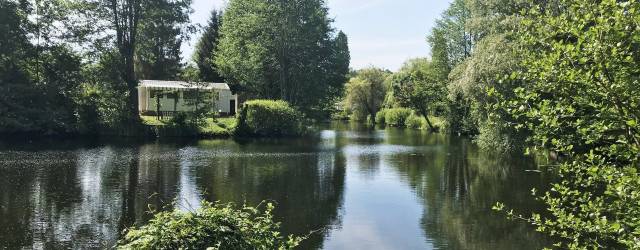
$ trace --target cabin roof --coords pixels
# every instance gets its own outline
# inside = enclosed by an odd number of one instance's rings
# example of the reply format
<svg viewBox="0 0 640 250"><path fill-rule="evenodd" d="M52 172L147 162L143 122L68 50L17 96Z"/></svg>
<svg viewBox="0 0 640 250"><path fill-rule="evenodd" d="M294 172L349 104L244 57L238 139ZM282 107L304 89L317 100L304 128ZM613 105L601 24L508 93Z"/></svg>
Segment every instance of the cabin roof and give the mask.
<svg viewBox="0 0 640 250"><path fill-rule="evenodd" d="M207 82L189 83L182 81L172 81L150 80L141 80L139 86L140 87L152 88L173 89L194 89L198 88L205 89L230 90L228 84L224 83L211 83Z"/></svg>

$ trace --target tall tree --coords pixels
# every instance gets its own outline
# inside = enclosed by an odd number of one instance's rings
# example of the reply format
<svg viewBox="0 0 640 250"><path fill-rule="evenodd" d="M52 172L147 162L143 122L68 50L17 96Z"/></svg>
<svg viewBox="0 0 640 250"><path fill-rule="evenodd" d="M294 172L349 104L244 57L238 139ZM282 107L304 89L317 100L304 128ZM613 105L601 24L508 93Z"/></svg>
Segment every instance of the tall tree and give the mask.
<svg viewBox="0 0 640 250"><path fill-rule="evenodd" d="M138 78L164 80L176 80L182 67L181 59L181 46L184 41L188 39L190 34L195 29L190 23L190 17L192 0L155 0L145 2L141 19L138 36L139 44L136 49L136 70Z"/></svg>
<svg viewBox="0 0 640 250"><path fill-rule="evenodd" d="M327 91L323 99L318 103L316 107L310 107L315 111L307 113L313 113L315 119L325 119L330 118L331 114L337 112L337 104L341 101L344 96L345 84L348 80L349 67L350 61L350 53L348 45L348 38L341 30L336 37L333 44L330 58L326 60L325 73L327 79Z"/></svg>
<svg viewBox="0 0 640 250"><path fill-rule="evenodd" d="M299 107L315 107L329 94L330 86L335 85L336 78L327 73L336 65L333 61L336 44L325 0L302 0L298 1L282 0L277 1L259 0L231 0L226 11L222 28L222 37L216 57L216 63L224 77L233 83L239 83L241 87L249 96L285 100Z"/></svg>
<svg viewBox="0 0 640 250"><path fill-rule="evenodd" d="M465 59L471 55L478 35L470 29L468 24L471 18L471 13L468 4L469 0L454 0L449 7L442 15L440 19L436 21L436 25L428 39L432 48L434 48L432 55L435 62L446 62L445 70L451 70Z"/></svg>
<svg viewBox="0 0 640 250"><path fill-rule="evenodd" d="M208 22L201 37L196 46L196 50L193 58L199 70L199 74L202 81L209 82L224 82L224 80L218 71L214 61L216 48L218 44L220 35L220 29L222 25L222 12L214 9L212 11Z"/></svg>
<svg viewBox="0 0 640 250"><path fill-rule="evenodd" d="M115 44L119 54L120 63L119 68L120 74L126 85L128 94L127 101L127 110L129 114L129 119L136 122L140 120L138 113L138 95L137 91L138 79L136 78L134 57L138 43L138 34L139 26L142 15L144 5L149 0L98 0L98 10L110 23L116 35Z"/></svg>
<svg viewBox="0 0 640 250"><path fill-rule="evenodd" d="M357 118L364 119L369 116L371 122L375 122L377 113L382 107L387 91L387 87L385 83L386 78L389 76L389 73L383 70L375 68L369 68L358 71L357 76L351 79L346 85L346 101L348 106Z"/></svg>
<svg viewBox="0 0 640 250"><path fill-rule="evenodd" d="M437 75L440 81L448 82L450 72L472 54L478 34L469 29L469 23L471 16L469 5L469 0L454 0L439 20L437 20L436 25L428 39L432 49L432 59L435 65L438 70ZM473 134L477 133L477 127L470 118L471 108L469 100L459 93L449 91L449 113L446 118L449 125L450 132L469 134Z"/></svg>

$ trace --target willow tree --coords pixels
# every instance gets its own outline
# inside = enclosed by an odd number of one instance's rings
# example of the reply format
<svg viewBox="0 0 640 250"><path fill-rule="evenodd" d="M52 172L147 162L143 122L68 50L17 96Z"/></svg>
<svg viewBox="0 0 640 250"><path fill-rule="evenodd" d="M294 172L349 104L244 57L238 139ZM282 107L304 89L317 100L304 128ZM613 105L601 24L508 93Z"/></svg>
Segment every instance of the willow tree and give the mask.
<svg viewBox="0 0 640 250"><path fill-rule="evenodd" d="M215 62L223 76L230 82L235 84L234 88L242 91L249 97L286 100L294 105L305 109L316 106L330 94L330 86L339 86L343 83L348 72L348 60L344 60L344 55L348 49L344 44L345 36L336 37L328 11L325 0L280 0L276 1L262 0L231 0L224 15L220 41L215 58Z"/></svg>
<svg viewBox="0 0 640 250"><path fill-rule="evenodd" d="M357 119L365 119L370 116L370 122L375 122L377 113L381 110L387 93L386 79L390 73L381 69L373 68L367 68L357 72L356 77L351 78L349 82L346 85L346 103Z"/></svg>

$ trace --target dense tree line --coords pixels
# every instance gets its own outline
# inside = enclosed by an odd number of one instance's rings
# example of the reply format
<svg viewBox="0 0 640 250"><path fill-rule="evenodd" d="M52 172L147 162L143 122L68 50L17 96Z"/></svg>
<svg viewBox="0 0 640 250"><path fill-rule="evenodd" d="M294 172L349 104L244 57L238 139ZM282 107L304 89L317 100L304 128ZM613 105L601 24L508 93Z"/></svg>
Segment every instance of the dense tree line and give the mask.
<svg viewBox="0 0 640 250"><path fill-rule="evenodd" d="M181 69L180 46L189 33L190 0L164 0L156 1L134 0L80 0L67 2L61 1L19 1L7 0L0 3L2 10L1 64L0 85L3 89L0 124L0 133L62 134L73 133L95 133L97 126L108 127L120 123L138 120L137 101L137 79L142 78L175 79Z"/></svg>
<svg viewBox="0 0 640 250"><path fill-rule="evenodd" d="M7 0L1 2L2 18L0 82L4 93L12 93L0 96L0 132L41 134L94 133L99 128L114 128L124 124L139 124L137 87L139 79L172 80L187 80L191 82L224 82L227 78L235 91L241 92L245 99L261 98L286 100L309 115L320 118L326 117L335 106L335 100L342 94L350 59L346 34L333 30L325 2L321 0L271 2L267 1L235 0L230 2L225 12L214 10L196 47L191 63L185 64L179 48L196 31L197 25L190 24L191 0L96 0L47 1Z"/></svg>

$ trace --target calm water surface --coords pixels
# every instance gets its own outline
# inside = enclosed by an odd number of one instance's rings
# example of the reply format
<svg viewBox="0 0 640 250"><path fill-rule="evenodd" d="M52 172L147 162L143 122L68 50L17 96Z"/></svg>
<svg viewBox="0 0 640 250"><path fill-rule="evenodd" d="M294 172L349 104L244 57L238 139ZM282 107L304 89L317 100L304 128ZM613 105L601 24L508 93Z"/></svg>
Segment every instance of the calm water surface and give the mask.
<svg viewBox="0 0 640 250"><path fill-rule="evenodd" d="M310 231L324 229L305 242L302 249L540 249L546 241L526 224L506 221L502 216L491 211L491 206L499 200L524 213L541 208L529 195L529 189L545 187L547 181L543 174L525 170L537 168L532 160L524 158L501 159L482 153L467 139L407 130L369 130L353 124L332 124L315 139L260 140L254 141L208 140L185 142L90 142L66 141L0 142L0 249L74 249L109 248L114 245L123 229L130 225L143 223L150 218L150 209L168 209L174 200L177 207L186 210L196 208L201 200L257 204L263 200L271 200L278 204L276 214L286 233L305 234Z"/></svg>

